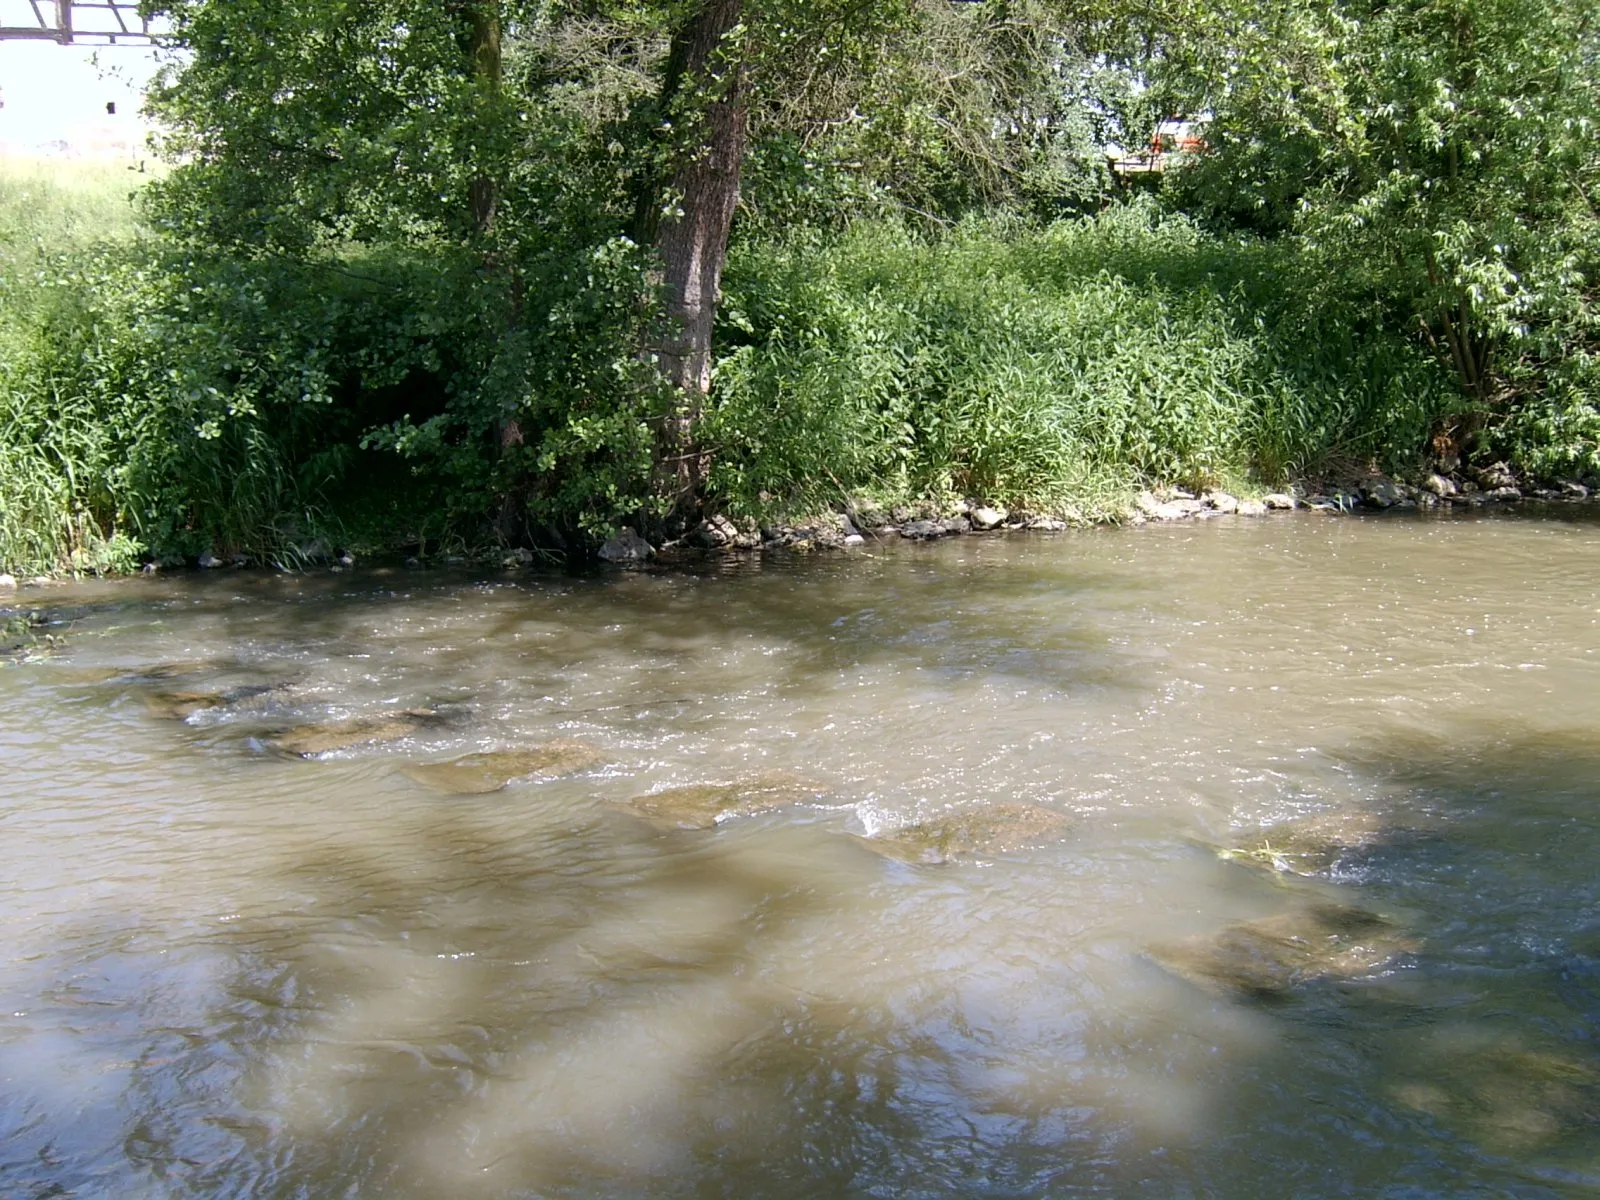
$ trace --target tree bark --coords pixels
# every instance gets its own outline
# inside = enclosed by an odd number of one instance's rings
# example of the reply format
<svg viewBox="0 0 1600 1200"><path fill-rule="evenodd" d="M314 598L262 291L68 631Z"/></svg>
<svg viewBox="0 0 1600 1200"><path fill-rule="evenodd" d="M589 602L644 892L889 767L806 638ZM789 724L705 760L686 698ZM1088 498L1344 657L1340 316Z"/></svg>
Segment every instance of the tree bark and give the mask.
<svg viewBox="0 0 1600 1200"><path fill-rule="evenodd" d="M498 0L469 0L466 6L466 15L469 25L469 46L474 76L480 87L491 97L498 94L503 74L500 4ZM492 176L485 172L474 177L469 184L469 198L475 231L482 236L492 232L498 207L498 183Z"/></svg>
<svg viewBox="0 0 1600 1200"><path fill-rule="evenodd" d="M695 427L703 413L711 382L712 334L730 231L739 199L741 169L747 141L748 118L744 72L739 49L730 43L742 17L742 0L703 0L674 36L662 93L662 113L673 124L670 183L665 193L652 184L642 190L638 227L642 240L653 244L662 261L666 325L654 350L659 371L679 396L676 411L668 415L662 433L659 456L664 481L672 488L680 514L692 510L708 464L695 441Z"/></svg>

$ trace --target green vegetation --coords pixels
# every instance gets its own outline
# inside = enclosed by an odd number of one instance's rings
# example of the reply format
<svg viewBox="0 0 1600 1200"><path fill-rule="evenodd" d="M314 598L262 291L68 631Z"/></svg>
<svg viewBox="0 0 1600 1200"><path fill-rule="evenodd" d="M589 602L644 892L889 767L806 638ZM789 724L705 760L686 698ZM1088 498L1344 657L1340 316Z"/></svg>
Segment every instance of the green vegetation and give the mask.
<svg viewBox="0 0 1600 1200"><path fill-rule="evenodd" d="M1219 239L1147 203L1115 207L1102 215L1038 225L1002 218L972 220L932 238L889 223L859 223L839 239L803 233L742 247L730 265L717 405L706 420L714 492L736 510L756 510L763 492L791 511L819 507L863 489L895 499L977 496L1030 510L1115 518L1138 485L1155 480L1201 486L1278 480L1339 460L1409 466L1433 425L1458 399L1438 365L1416 346L1319 297L1288 246L1246 238Z"/></svg>
<svg viewBox="0 0 1600 1200"><path fill-rule="evenodd" d="M1422 0L1404 9L1241 0L1165 12L1023 0L849 5L828 0L406 5L172 0L167 9L189 54L152 92L175 167L129 203L136 175L6 167L0 182L0 570L127 570L145 558L241 555L289 566L334 547L521 545L580 554L624 521L671 537L714 509L776 521L867 494L890 503L969 496L1036 511L1115 519L1137 487L1163 483L1251 488L1332 469L1415 469L1428 455L1506 457L1549 479L1600 471L1599 361L1592 284L1599 246L1595 13L1553 0ZM1123 193L1106 169L1105 146L1143 144L1162 113L1206 111L1208 145L1155 196Z"/></svg>

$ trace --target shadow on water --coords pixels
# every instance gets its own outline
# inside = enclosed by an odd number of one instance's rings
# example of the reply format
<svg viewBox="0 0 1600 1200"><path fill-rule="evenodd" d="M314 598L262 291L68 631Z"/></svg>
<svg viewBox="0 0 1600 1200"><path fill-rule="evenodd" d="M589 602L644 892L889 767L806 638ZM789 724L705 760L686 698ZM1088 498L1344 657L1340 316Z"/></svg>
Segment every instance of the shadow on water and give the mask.
<svg viewBox="0 0 1600 1200"><path fill-rule="evenodd" d="M1279 1154L1316 1128L1320 1137L1356 1138L1379 1160L1405 1145L1390 1178L1403 1195L1588 1196L1600 1187L1600 871L1600 737L1590 728L1532 730L1519 721L1466 716L1430 733L1411 731L1352 748L1341 757L1385 799L1375 811L1345 814L1362 832L1319 880L1279 880L1279 886L1359 906L1397 921L1419 945L1374 976L1316 981L1261 1011L1275 1024L1278 1052L1295 1065L1296 1093L1283 1124L1236 1133L1253 1145L1280 1136ZM1248 1097L1265 1079L1248 1074L1230 1081L1237 1101L1248 1111L1270 1111L1270 1096ZM1332 1180L1303 1179L1308 1194L1328 1194Z"/></svg>
<svg viewBox="0 0 1600 1200"><path fill-rule="evenodd" d="M67 1126L56 1113L11 1112L0 1177L9 1194L44 1197L154 1187L167 1196L823 1195L942 1195L1038 1191L1070 1130L966 1106L959 1081L961 1051L982 1051L981 1032L910 1028L896 1014L905 997L877 997L811 978L803 968L809 944L843 919L838 899L884 886L885 864L833 837L759 827L727 835L662 834L629 818L597 811L584 821L457 807L418 822L341 839L279 863L268 887L277 903L174 940L158 951L172 963L119 981L116 961L98 960L74 1002L87 1010L66 1057L94 1059L95 1032L145 1043L135 1059L78 1068L103 1071L108 1087ZM65 1062L35 1057L33 1079L7 1055L12 1096L46 1095ZM128 929L78 929L64 940L150 955L136 921ZM186 987L215 997L178 1017ZM1013 1153L1046 1133L1050 1151ZM103 1145L108 1128L126 1131L114 1146Z"/></svg>
<svg viewBox="0 0 1600 1200"><path fill-rule="evenodd" d="M1020 1029L971 1003L931 1020L909 997L942 982L933 956L895 986L855 986L815 957L838 949L867 962L894 949L861 952L885 906L913 903L937 924L942 903L962 904L974 877L888 865L815 828L758 819L710 834L666 833L566 792L540 803L452 802L287 846L253 880L239 912L158 935L131 916L64 936L98 952L55 996L82 1012L60 1057L6 1062L11 1098L50 1094L48 1075L106 1045L143 1045L133 1059L100 1065L107 1086L70 1126L48 1107L8 1113L0 1178L9 1194L44 1197L139 1191L198 1196L878 1196L1235 1195L1270 1182L1274 1195L1545 1196L1579 1195L1600 1183L1600 889L1595 873L1600 749L1581 731L1522 735L1463 721L1453 737L1402 737L1346 756L1394 797L1383 833L1298 890L1389 913L1423 944L1388 972L1303 986L1276 1004L1198 996L1132 1013L1081 1011L1117 998L1059 986L1063 962L1028 961L1038 1001L1077 1029L1064 1070L1033 1097L1006 1037ZM1139 1054L1182 1060L1174 1041L1211 1060L1194 1113L1168 1128L1087 1085L1098 1052L1126 1076ZM114 1148L83 1154L109 1127L123 1131ZM1170 996L1173 986L1147 973L1142 986Z"/></svg>
<svg viewBox="0 0 1600 1200"><path fill-rule="evenodd" d="M975 867L923 868L882 861L816 821L757 816L706 833L664 832L604 806L607 783L589 778L520 786L484 799L426 797L365 762L264 763L287 781L268 798L217 765L229 745L192 729L172 740L173 775L223 773L212 821L244 832L196 868L220 877L138 908L90 899L53 937L59 951L12 962L0 1006L24 1014L0 1023L0 1191L21 1196L975 1196L1569 1196L1600 1189L1600 751L1594 731L1465 712L1330 752L1368 800L1363 837L1313 880L1285 881L1195 852L1184 828L1139 842L1112 812L1082 840ZM206 581L84 623L201 620L247 664L353 664L335 683L377 677L364 701L413 700L467 666L478 682L473 721L492 729L498 688L516 688L556 711L574 698L619 705L685 690L736 708L746 674L769 673L782 702L804 703L846 671L888 663L944 685L994 677L1023 689L1099 688L1138 699L1161 683L1154 660L1071 607L1121 583L1021 560L1007 564L1003 609L974 586L992 566L975 547L967 564L853 561L772 577L487 581L390 577ZM1382 970L1308 982L1272 1003L1200 992L1142 959L1144 926L1100 928L1102 894L1116 890L1175 907L1210 888L1252 915L1317 900L1382 912L1419 945ZM182 842L190 819L150 803L148 841ZM572 662L597 675L632 660L650 671L575 685ZM412 667L419 646L440 651L425 671ZM752 671L713 666L745 651ZM896 574L889 603L877 571Z"/></svg>

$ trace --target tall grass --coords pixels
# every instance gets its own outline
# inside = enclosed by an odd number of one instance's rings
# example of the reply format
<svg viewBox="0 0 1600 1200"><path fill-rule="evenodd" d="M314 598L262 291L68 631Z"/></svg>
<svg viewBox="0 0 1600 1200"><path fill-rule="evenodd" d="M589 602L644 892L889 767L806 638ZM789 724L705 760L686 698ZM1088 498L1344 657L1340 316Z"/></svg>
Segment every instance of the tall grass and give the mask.
<svg viewBox="0 0 1600 1200"><path fill-rule="evenodd" d="M1302 273L1283 245L1214 239L1183 219L1135 204L1091 218L1038 227L1001 219L970 222L931 240L889 223L859 224L837 241L803 234L744 248L730 268L725 328L734 346L717 368L719 404L707 434L719 453L715 484L734 508L814 507L855 489L892 496L975 495L1023 507L1110 516L1140 483L1273 483L1340 458L1391 465L1416 458L1434 418L1450 406L1449 380L1416 347L1377 328L1356 304L1311 306Z"/></svg>
<svg viewBox="0 0 1600 1200"><path fill-rule="evenodd" d="M132 196L147 178L118 166L29 159L0 159L0 569L30 571L125 569L135 563L138 546L120 530L106 499L104 483L114 451L100 414L69 388L65 394L37 372L37 334L44 311L57 304L77 304L82 297L63 295L62 265L95 260L109 247L131 244L139 232Z"/></svg>

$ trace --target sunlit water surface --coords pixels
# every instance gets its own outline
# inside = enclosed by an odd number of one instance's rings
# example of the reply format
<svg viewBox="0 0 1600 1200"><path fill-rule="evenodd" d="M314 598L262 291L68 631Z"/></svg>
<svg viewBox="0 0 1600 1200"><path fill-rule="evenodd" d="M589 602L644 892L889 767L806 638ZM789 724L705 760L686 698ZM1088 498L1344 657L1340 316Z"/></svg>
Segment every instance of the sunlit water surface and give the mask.
<svg viewBox="0 0 1600 1200"><path fill-rule="evenodd" d="M306 576L235 573L78 587L26 597L62 622L63 650L0 670L0 1195L26 1197L1583 1196L1600 1190L1600 525L1572 512L1470 520L1281 518L1037 537L1018 535L685 573L578 578L363 570ZM1322 900L1379 913L1414 947L1369 970L1311 979L1269 999L1206 988L1161 967L1149 949ZM861 837L999 802L1025 802L1070 816L1062 831L1026 847L931 866L884 859ZM695 830L665 829L626 808L641 792L778 774L816 787L817 802ZM402 765L558 740L592 744L599 765L481 795L439 795L401 772ZM1319 875L1301 879L1217 854L1268 826L1310 817L1370 831ZM402 739L296 759L269 745L285 727L427 706L445 718ZM159 694L173 688L231 690L241 701L174 715Z"/></svg>

